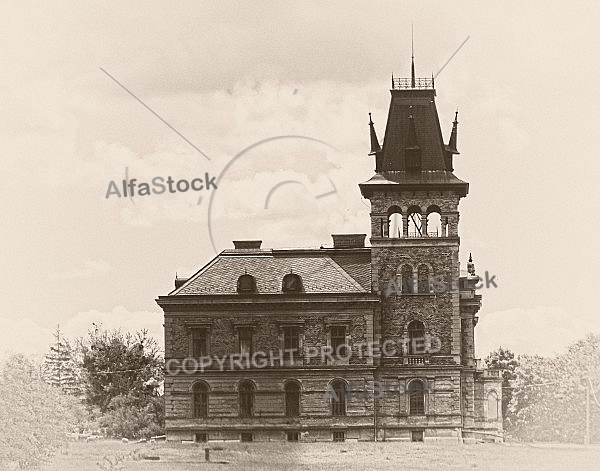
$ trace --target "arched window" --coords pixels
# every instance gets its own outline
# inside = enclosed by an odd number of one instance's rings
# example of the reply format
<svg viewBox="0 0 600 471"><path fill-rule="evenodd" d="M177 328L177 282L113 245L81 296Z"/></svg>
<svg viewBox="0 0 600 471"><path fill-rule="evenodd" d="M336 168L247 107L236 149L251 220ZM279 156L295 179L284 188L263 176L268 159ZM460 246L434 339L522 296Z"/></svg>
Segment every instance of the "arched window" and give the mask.
<svg viewBox="0 0 600 471"><path fill-rule="evenodd" d="M202 382L198 382L193 385L192 393L193 411L193 418L203 418L208 417L208 386Z"/></svg>
<svg viewBox="0 0 600 471"><path fill-rule="evenodd" d="M291 274L291 273L284 276L282 283L282 291L287 292L298 292L302 291L302 283L300 277L296 274Z"/></svg>
<svg viewBox="0 0 600 471"><path fill-rule="evenodd" d="M414 380L409 383L408 389L409 397L409 415L425 415L425 407L424 388L423 384L421 380Z"/></svg>
<svg viewBox="0 0 600 471"><path fill-rule="evenodd" d="M427 210L427 235L430 237L443 237L441 226L441 212L440 208L436 205L431 205Z"/></svg>
<svg viewBox="0 0 600 471"><path fill-rule="evenodd" d="M421 209L417 206L412 206L407 210L408 226L408 237L422 237Z"/></svg>
<svg viewBox="0 0 600 471"><path fill-rule="evenodd" d="M401 210L398 206L393 206L388 209L388 224L387 226L388 232L387 236L390 238L399 238L403 236L403 224Z"/></svg>
<svg viewBox="0 0 600 471"><path fill-rule="evenodd" d="M430 292L429 278L430 276L429 271L429 267L423 264L418 266L418 293L425 294Z"/></svg>
<svg viewBox="0 0 600 471"><path fill-rule="evenodd" d="M414 283L413 270L410 265L403 265L401 268L401 286L400 286L402 294L414 294Z"/></svg>
<svg viewBox="0 0 600 471"><path fill-rule="evenodd" d="M286 417L296 417L300 415L300 388L299 384L294 381L288 381L285 385L285 413Z"/></svg>
<svg viewBox="0 0 600 471"><path fill-rule="evenodd" d="M409 341L408 345L409 351L409 355L415 355L424 353L425 345L425 332L424 325L421 321L413 320L408 326L408 333Z"/></svg>
<svg viewBox="0 0 600 471"><path fill-rule="evenodd" d="M252 417L254 413L254 390L255 392L254 384L250 381L242 381L239 386L238 390L239 398L239 409L240 417Z"/></svg>
<svg viewBox="0 0 600 471"><path fill-rule="evenodd" d="M251 293L256 292L256 285L255 280L253 276L248 274L245 274L238 277L237 288L238 293Z"/></svg>
<svg viewBox="0 0 600 471"><path fill-rule="evenodd" d="M340 380L336 380L331 383L331 387L336 397L331 397L331 408L333 416L346 416L346 387L344 382Z"/></svg>
<svg viewBox="0 0 600 471"><path fill-rule="evenodd" d="M498 420L499 416L499 410L498 412L499 404L498 397L495 391L491 391L488 395L487 402L488 415L488 419L493 420Z"/></svg>

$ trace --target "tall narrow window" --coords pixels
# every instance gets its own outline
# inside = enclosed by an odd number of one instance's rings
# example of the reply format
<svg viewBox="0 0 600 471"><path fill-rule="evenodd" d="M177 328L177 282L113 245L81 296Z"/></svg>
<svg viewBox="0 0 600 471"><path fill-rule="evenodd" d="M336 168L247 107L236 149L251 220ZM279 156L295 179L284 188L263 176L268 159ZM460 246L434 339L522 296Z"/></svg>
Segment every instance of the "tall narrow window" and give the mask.
<svg viewBox="0 0 600 471"><path fill-rule="evenodd" d="M408 388L409 396L409 415L425 415L425 410L424 389L422 381L419 380L415 380L410 383Z"/></svg>
<svg viewBox="0 0 600 471"><path fill-rule="evenodd" d="M285 413L286 417L296 417L300 415L300 387L295 381L290 381L285 384Z"/></svg>
<svg viewBox="0 0 600 471"><path fill-rule="evenodd" d="M193 387L193 418L204 418L208 416L208 386L204 383L196 383Z"/></svg>
<svg viewBox="0 0 600 471"><path fill-rule="evenodd" d="M252 355L252 328L248 327L242 327L238 329L238 344L239 342L238 349L240 354L245 354Z"/></svg>
<svg viewBox="0 0 600 471"><path fill-rule="evenodd" d="M443 236L441 229L441 209L437 206L433 205L428 208L427 213L427 235L430 237L439 237Z"/></svg>
<svg viewBox="0 0 600 471"><path fill-rule="evenodd" d="M249 381L244 381L240 383L238 392L239 394L239 409L240 417L252 417L254 413L254 384Z"/></svg>
<svg viewBox="0 0 600 471"><path fill-rule="evenodd" d="M331 342L331 346L333 350L333 357L346 357L346 347L344 346L346 342L346 326L330 326Z"/></svg>
<svg viewBox="0 0 600 471"><path fill-rule="evenodd" d="M417 206L413 206L408 209L407 213L408 225L408 237L423 237L422 230L422 220L421 209Z"/></svg>
<svg viewBox="0 0 600 471"><path fill-rule="evenodd" d="M192 355L194 358L198 358L202 356L206 356L208 354L207 341L207 329L203 328L193 328L191 332L192 336Z"/></svg>
<svg viewBox="0 0 600 471"><path fill-rule="evenodd" d="M284 327L283 331L284 333L284 352L286 360L290 360L293 354L294 361L298 357L299 349L299 331L298 327ZM285 350L292 350L291 353Z"/></svg>
<svg viewBox="0 0 600 471"><path fill-rule="evenodd" d="M387 236L390 238L399 238L403 236L403 222L402 218L401 209L397 206L393 206L388 209L388 213Z"/></svg>
<svg viewBox="0 0 600 471"><path fill-rule="evenodd" d="M332 415L335 416L346 416L346 390L344 382L340 380L337 380L332 383L332 388L334 393L335 393L331 399Z"/></svg>
<svg viewBox="0 0 600 471"><path fill-rule="evenodd" d="M424 324L421 322L416 320L411 322L408 326L408 332L409 342L408 341L409 352L407 352L411 355L423 354L425 349L425 333Z"/></svg>

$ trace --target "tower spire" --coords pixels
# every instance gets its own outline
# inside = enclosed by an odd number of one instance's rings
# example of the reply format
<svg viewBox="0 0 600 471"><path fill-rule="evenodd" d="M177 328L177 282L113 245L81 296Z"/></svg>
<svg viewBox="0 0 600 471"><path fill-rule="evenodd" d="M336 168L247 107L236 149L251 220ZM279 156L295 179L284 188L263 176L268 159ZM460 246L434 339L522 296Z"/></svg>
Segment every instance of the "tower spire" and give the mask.
<svg viewBox="0 0 600 471"><path fill-rule="evenodd" d="M453 125L449 141L447 147L446 145L446 149L449 153L454 154L459 154L458 150L457 149L457 127L458 123L457 119L458 115L458 107L455 113L455 118L453 122Z"/></svg>
<svg viewBox="0 0 600 471"><path fill-rule="evenodd" d="M411 24L411 88L415 88L416 83L415 76L414 55L414 26L415 25Z"/></svg>
<svg viewBox="0 0 600 471"><path fill-rule="evenodd" d="M370 135L370 139L371 149L369 155L373 155L381 151L381 148L379 143L371 116L371 114L369 111L369 119Z"/></svg>

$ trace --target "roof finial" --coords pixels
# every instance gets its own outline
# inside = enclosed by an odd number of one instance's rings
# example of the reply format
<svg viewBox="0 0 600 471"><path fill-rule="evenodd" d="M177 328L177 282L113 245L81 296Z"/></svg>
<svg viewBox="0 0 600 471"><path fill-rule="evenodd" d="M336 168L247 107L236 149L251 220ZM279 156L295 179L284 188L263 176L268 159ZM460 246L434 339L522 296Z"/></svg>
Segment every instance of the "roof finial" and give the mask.
<svg viewBox="0 0 600 471"><path fill-rule="evenodd" d="M475 265L473 262L471 252L469 255L469 260L467 264L467 271L470 276L476 276L475 269Z"/></svg>
<svg viewBox="0 0 600 471"><path fill-rule="evenodd" d="M414 56L414 26L411 22L411 87L415 89L415 84L416 82L415 77Z"/></svg>

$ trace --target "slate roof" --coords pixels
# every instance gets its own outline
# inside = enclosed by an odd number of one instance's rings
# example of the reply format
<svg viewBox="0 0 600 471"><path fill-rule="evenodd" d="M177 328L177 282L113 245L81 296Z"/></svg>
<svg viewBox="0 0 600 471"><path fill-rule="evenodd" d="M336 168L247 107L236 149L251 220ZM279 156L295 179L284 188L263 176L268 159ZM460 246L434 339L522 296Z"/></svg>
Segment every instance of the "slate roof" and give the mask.
<svg viewBox="0 0 600 471"><path fill-rule="evenodd" d="M246 250L225 250L194 275L178 289L169 294L178 296L191 295L230 295L237 294L237 279L246 272L255 278L258 294L285 295L282 291L282 281L285 274L294 273L301 276L304 294L334 294L369 293L371 281L370 248L364 248L357 250L317 249L268 249Z"/></svg>
<svg viewBox="0 0 600 471"><path fill-rule="evenodd" d="M407 90L391 90L392 96L385 133L383 147L383 172L392 170L401 171L406 169L406 163L405 159L406 149L410 145L409 124L409 115L413 116L416 141L421 151L421 169L425 171L447 170L444 157L445 147L440 127L438 115L435 103L435 89L425 90L405 89Z"/></svg>

